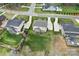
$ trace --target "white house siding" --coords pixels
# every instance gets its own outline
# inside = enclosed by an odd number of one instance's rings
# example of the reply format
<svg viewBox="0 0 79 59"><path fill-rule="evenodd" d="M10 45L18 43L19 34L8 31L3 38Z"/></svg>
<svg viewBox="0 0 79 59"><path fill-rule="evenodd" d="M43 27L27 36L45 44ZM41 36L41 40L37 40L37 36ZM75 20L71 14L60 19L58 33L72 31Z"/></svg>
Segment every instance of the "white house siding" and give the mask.
<svg viewBox="0 0 79 59"><path fill-rule="evenodd" d="M42 32L46 32L48 30L46 29L48 28L44 27L33 26L33 28L34 32L36 28L39 28Z"/></svg>
<svg viewBox="0 0 79 59"><path fill-rule="evenodd" d="M5 28L6 24L7 24L8 20L4 20L6 21L3 21L1 27L4 28Z"/></svg>
<svg viewBox="0 0 79 59"><path fill-rule="evenodd" d="M49 16L48 19L47 26L48 30L53 30L53 25L51 21L51 18Z"/></svg>
<svg viewBox="0 0 79 59"><path fill-rule="evenodd" d="M48 31L47 30L47 28L45 27L40 27L40 29L44 32Z"/></svg>

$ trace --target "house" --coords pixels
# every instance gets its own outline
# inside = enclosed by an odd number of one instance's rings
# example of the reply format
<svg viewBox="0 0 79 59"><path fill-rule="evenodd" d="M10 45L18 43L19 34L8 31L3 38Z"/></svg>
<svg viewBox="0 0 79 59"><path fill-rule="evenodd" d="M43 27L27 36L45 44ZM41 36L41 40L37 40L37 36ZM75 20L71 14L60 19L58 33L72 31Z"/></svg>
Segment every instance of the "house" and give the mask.
<svg viewBox="0 0 79 59"><path fill-rule="evenodd" d="M40 20L35 20L33 23L33 30L36 32L46 32L47 30L47 22L48 21L44 20L38 19Z"/></svg>
<svg viewBox="0 0 79 59"><path fill-rule="evenodd" d="M1 17L0 15L0 28L2 28L2 24L3 26L5 19L6 21L6 18L3 14Z"/></svg>
<svg viewBox="0 0 79 59"><path fill-rule="evenodd" d="M62 8L58 6L46 4L45 3L42 7L42 10L45 11L62 11Z"/></svg>
<svg viewBox="0 0 79 59"><path fill-rule="evenodd" d="M12 19L14 20L9 20L7 23L5 28L11 33L14 34L19 34L20 33L25 22L26 21L24 21L20 19Z"/></svg>
<svg viewBox="0 0 79 59"><path fill-rule="evenodd" d="M63 23L62 25L62 29L61 30L62 34L65 38L67 45L75 46L79 46L79 27L76 27L74 24L70 23L65 23L67 24Z"/></svg>
<svg viewBox="0 0 79 59"><path fill-rule="evenodd" d="M56 17L55 16L54 27L54 32L59 32L60 30L60 26L58 22L58 18Z"/></svg>

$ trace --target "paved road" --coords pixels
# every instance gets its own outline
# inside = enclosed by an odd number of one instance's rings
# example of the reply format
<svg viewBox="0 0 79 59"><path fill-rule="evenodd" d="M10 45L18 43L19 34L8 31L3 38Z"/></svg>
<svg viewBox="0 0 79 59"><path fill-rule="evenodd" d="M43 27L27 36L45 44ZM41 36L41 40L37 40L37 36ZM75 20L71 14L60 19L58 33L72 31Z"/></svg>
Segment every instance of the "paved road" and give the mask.
<svg viewBox="0 0 79 59"><path fill-rule="evenodd" d="M35 6L37 4L33 3L32 3L28 12L24 11L17 11L4 9L0 9L0 10L4 12L4 11L9 13L21 15L22 15L35 16L36 16L49 17L53 17L66 18L79 18L79 16L68 15L56 14L49 14L41 13L43 14L37 13L34 12Z"/></svg>

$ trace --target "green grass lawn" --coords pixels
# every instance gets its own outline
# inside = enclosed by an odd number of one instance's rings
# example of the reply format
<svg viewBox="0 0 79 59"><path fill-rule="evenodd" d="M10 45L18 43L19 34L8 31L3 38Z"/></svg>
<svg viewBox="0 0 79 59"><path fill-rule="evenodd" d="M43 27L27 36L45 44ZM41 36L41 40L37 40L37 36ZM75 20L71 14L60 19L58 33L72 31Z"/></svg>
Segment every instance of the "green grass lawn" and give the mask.
<svg viewBox="0 0 79 59"><path fill-rule="evenodd" d="M11 19L14 15L15 14L6 13L3 15L7 17L5 18Z"/></svg>
<svg viewBox="0 0 79 59"><path fill-rule="evenodd" d="M47 17L43 17L33 16L32 19L35 20L42 19L43 20L47 20Z"/></svg>
<svg viewBox="0 0 79 59"><path fill-rule="evenodd" d="M73 23L72 19L64 18L59 18L59 21L58 21L60 24L65 23Z"/></svg>
<svg viewBox="0 0 79 59"><path fill-rule="evenodd" d="M4 30L0 30L0 34L3 33Z"/></svg>
<svg viewBox="0 0 79 59"><path fill-rule="evenodd" d="M54 23L55 19L56 18L51 18L51 22Z"/></svg>
<svg viewBox="0 0 79 59"><path fill-rule="evenodd" d="M4 13L0 11L0 15L2 13Z"/></svg>
<svg viewBox="0 0 79 59"><path fill-rule="evenodd" d="M22 7L17 9L20 11L28 11L30 9L25 7L22 8Z"/></svg>
<svg viewBox="0 0 79 59"><path fill-rule="evenodd" d="M75 6L66 6L68 7L64 6L62 7L63 9L62 8L63 11L62 12L66 13L64 12L71 13L79 13L79 11L78 9L77 11Z"/></svg>
<svg viewBox="0 0 79 59"><path fill-rule="evenodd" d="M75 26L79 26L79 23L78 22L74 20L73 22Z"/></svg>
<svg viewBox="0 0 79 59"><path fill-rule="evenodd" d="M0 42L2 42L9 45L14 46L15 46L19 43L22 38L22 36L21 35L17 35L11 34L7 31L4 31L2 35L1 34L2 39L0 39Z"/></svg>
<svg viewBox="0 0 79 59"><path fill-rule="evenodd" d="M9 55L10 51L9 49L0 47L0 56L5 56Z"/></svg>
<svg viewBox="0 0 79 59"><path fill-rule="evenodd" d="M34 7L42 7L42 3L36 3L36 6Z"/></svg>
<svg viewBox="0 0 79 59"><path fill-rule="evenodd" d="M42 8L35 8L35 12L38 13L43 13L48 14L57 13L54 11L43 11Z"/></svg>
<svg viewBox="0 0 79 59"><path fill-rule="evenodd" d="M29 6L32 4L30 3L21 3L22 5Z"/></svg>
<svg viewBox="0 0 79 59"><path fill-rule="evenodd" d="M62 9L61 13L59 10L59 12L53 11L43 11L42 8L35 8L35 12L37 13L41 13L52 14L52 13L57 14L70 14L79 13L79 9L78 11L75 6L69 6L65 7L67 6L63 6L61 7Z"/></svg>
<svg viewBox="0 0 79 59"><path fill-rule="evenodd" d="M20 19L21 19L21 18L26 21L30 20L29 19L29 16L21 15L19 15L15 18Z"/></svg>
<svg viewBox="0 0 79 59"><path fill-rule="evenodd" d="M45 33L41 34L36 33L31 30L30 29L28 37L28 41L26 43L32 50L33 51L42 51L48 49L49 49L49 45L51 40L52 35L53 37L53 32L50 31Z"/></svg>
<svg viewBox="0 0 79 59"><path fill-rule="evenodd" d="M38 13L43 13L42 9L40 8L35 8L35 12Z"/></svg>

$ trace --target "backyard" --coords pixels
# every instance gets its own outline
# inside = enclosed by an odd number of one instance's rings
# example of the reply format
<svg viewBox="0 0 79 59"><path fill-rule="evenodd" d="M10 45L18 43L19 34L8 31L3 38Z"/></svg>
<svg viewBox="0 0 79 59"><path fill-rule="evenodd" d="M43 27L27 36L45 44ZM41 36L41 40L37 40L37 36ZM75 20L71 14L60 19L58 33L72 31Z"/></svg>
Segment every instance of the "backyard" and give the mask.
<svg viewBox="0 0 79 59"><path fill-rule="evenodd" d="M6 56L4 55L8 56L10 53L10 49L6 48L0 47L0 56Z"/></svg>
<svg viewBox="0 0 79 59"><path fill-rule="evenodd" d="M1 35L1 37L0 42L11 46L13 47L17 47L17 44L21 41L22 37L21 35L17 35L11 34L7 31L4 31Z"/></svg>
<svg viewBox="0 0 79 59"><path fill-rule="evenodd" d="M29 46L32 50L33 51L44 51L42 50L46 51L44 50L49 49L48 43L49 45L51 40L52 35L52 31L51 33L50 31L42 34L39 33L39 34L36 33L31 30L30 29L28 37L28 41L26 42L27 46L28 44Z"/></svg>

